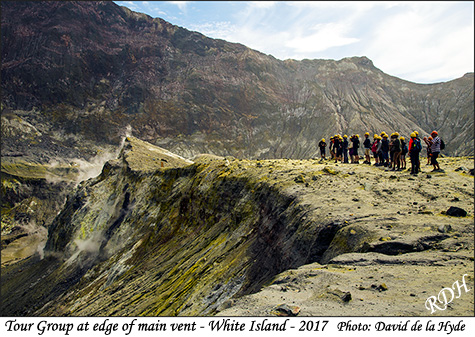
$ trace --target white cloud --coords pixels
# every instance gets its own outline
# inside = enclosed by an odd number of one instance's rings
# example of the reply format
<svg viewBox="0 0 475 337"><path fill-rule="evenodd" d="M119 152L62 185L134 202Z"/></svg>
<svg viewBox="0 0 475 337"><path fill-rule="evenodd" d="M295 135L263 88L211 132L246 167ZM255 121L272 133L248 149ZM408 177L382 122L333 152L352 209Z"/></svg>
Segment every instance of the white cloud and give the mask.
<svg viewBox="0 0 475 337"><path fill-rule="evenodd" d="M249 4L251 7L260 8L268 8L272 7L276 5L276 1L250 1Z"/></svg>
<svg viewBox="0 0 475 337"><path fill-rule="evenodd" d="M324 24L318 24L310 30L310 32L299 32L298 36L292 36L284 43L286 47L290 48L294 53L311 53L323 51L333 47L341 46L351 44L359 41L359 39L345 36L348 32L348 26L341 23L328 23ZM315 33L311 33L312 30Z"/></svg>
<svg viewBox="0 0 475 337"><path fill-rule="evenodd" d="M354 56L366 56L372 60L376 66L386 73L412 81L427 83L434 81L447 80L462 76L466 72L473 71L474 55L474 37L473 2L371 1L256 1L240 2L193 2L193 6L189 6L190 1L165 1L168 20L177 19L176 23L189 29L198 31L208 36L242 44L280 59L292 58L297 59L338 59ZM160 2L150 2L149 6L141 7L158 7L150 5ZM206 9L205 17L201 5L202 3ZM141 2L128 2L132 6Z"/></svg>
<svg viewBox="0 0 475 337"><path fill-rule="evenodd" d="M169 3L178 6L178 7L181 11L185 12L186 10L187 5L191 2L189 1L166 1Z"/></svg>
<svg viewBox="0 0 475 337"><path fill-rule="evenodd" d="M374 36L369 40L367 49L368 55L383 71L405 78L411 77L412 81L428 82L463 76L458 69L462 64L467 68L464 72L473 71L473 55L473 26L459 26L457 15L451 18L448 14L449 8L440 3L440 6L411 6L408 10L389 17L382 21L375 31Z"/></svg>
<svg viewBox="0 0 475 337"><path fill-rule="evenodd" d="M198 31L205 35L209 37L217 38L226 40L230 42L234 42L230 39L235 33L236 27L232 23L228 21L221 21L217 22L213 22L196 25L191 25L190 30Z"/></svg>
<svg viewBox="0 0 475 337"><path fill-rule="evenodd" d="M118 1L117 4L121 6L124 6L128 8L133 11L138 11L139 9L139 8L134 1Z"/></svg>

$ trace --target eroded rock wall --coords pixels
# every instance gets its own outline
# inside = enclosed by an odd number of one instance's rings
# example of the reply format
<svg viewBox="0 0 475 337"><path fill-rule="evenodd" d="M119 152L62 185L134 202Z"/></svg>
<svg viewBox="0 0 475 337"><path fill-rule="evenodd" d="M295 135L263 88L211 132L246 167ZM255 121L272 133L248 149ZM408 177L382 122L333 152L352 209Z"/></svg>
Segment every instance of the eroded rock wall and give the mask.
<svg viewBox="0 0 475 337"><path fill-rule="evenodd" d="M364 165L338 164L313 160L276 160L254 161L205 155L195 158L193 163L130 136L125 142L120 158L107 162L100 176L80 183L50 227L43 258L38 254L2 270L2 293L8 294L3 307L4 313L10 315L36 314L41 315L212 315L232 306L235 300L258 291L279 273L308 264L325 264L366 263L371 265L425 261L433 268L437 268L436 259L473 267L473 178L461 165L471 163L469 159L444 159L441 165L446 171L413 177L406 172L393 172ZM470 211L463 218L455 218L445 212L453 204Z"/></svg>

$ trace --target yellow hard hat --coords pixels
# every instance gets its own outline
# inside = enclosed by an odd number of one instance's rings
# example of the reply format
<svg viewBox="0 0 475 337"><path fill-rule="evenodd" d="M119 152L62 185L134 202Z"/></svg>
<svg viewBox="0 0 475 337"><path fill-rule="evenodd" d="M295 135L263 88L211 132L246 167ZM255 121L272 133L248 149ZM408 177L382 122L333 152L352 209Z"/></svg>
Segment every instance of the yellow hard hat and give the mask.
<svg viewBox="0 0 475 337"><path fill-rule="evenodd" d="M382 136L386 133L384 132L385 131L381 132L380 136Z"/></svg>
<svg viewBox="0 0 475 337"><path fill-rule="evenodd" d="M403 140L404 142L405 138L406 137L401 136L400 139L401 140Z"/></svg>
<svg viewBox="0 0 475 337"><path fill-rule="evenodd" d="M359 138L360 137L359 134L356 134L356 137Z"/></svg>
<svg viewBox="0 0 475 337"><path fill-rule="evenodd" d="M417 137L419 135L418 131L414 131L414 132L416 135Z"/></svg>
<svg viewBox="0 0 475 337"><path fill-rule="evenodd" d="M370 135L368 131L367 133L366 131L365 136L369 136Z"/></svg>
<svg viewBox="0 0 475 337"><path fill-rule="evenodd" d="M322 141L325 142L325 140L326 139L322 138Z"/></svg>
<svg viewBox="0 0 475 337"><path fill-rule="evenodd" d="M411 133L410 137L412 138L416 138L416 133L414 132L412 133Z"/></svg>
<svg viewBox="0 0 475 337"><path fill-rule="evenodd" d="M343 138L347 138L347 135L344 135Z"/></svg>

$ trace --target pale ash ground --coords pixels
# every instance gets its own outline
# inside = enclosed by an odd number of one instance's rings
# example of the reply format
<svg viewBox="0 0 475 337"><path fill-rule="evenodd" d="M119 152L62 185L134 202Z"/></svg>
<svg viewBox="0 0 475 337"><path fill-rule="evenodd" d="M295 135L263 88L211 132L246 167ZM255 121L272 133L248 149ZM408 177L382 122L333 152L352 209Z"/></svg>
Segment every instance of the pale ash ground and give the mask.
<svg viewBox="0 0 475 337"><path fill-rule="evenodd" d="M334 172L315 193L303 193L302 197L347 222L346 231L337 234L328 251L328 262L321 264L316 263L289 270L279 275L258 293L227 302L218 316L260 316L275 315L277 306L284 304L290 307L297 307L300 316L474 316L474 254L473 243L474 177L468 174L467 168L473 168L473 158L444 158L439 161L446 173L431 173L432 166L428 166L422 161L422 173L415 177L406 172L392 172L365 165L337 164L326 162L327 172ZM358 250L362 239L371 240L370 245L399 244L408 250L421 244L426 247L422 251L387 255L379 253L349 253L350 248ZM464 280L467 290L454 291L455 297L447 306L437 303L443 310L429 311L426 307L426 301L431 296L437 296L442 288L451 288L457 280L461 286ZM451 217L443 214L451 205L466 209L468 217Z"/></svg>
<svg viewBox="0 0 475 337"><path fill-rule="evenodd" d="M231 161L230 167L241 165L253 176L270 184L280 184L285 191L298 197L298 202L308 206L312 214L342 222L346 225L336 235L324 256L324 261L303 266L294 270L289 270L279 275L258 293L240 298L227 301L220 309L219 316L266 316L275 314L275 307L281 304L298 307L298 316L425 316L429 315L454 316L474 316L474 310L474 216L474 177L468 174L468 170L473 168L473 158L444 158L440 160L444 173L430 173L432 167L422 164L423 173L412 177L408 171L394 172L367 165L338 164L313 160L297 160ZM440 290L464 280L469 291L454 299L445 310L439 310L432 314L425 307L426 300L431 296L437 296ZM10 253L11 260L23 259L36 251L39 242L26 244L29 250L20 251L25 245L10 245L2 251L2 264ZM451 205L466 209L468 217L458 218L443 214ZM366 247L378 248L387 254L372 252L362 253ZM388 254L400 249L401 253L394 255Z"/></svg>

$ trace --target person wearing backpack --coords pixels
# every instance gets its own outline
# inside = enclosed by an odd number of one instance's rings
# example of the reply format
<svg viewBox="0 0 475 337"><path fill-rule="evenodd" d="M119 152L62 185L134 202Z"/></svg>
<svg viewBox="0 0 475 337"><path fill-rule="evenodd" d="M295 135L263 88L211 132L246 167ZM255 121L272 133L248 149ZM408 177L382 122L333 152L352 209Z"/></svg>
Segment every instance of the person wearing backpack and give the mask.
<svg viewBox="0 0 475 337"><path fill-rule="evenodd" d="M411 140L409 144L409 151L411 163L411 174L416 176L419 172L420 168L420 161L419 156L422 149L421 141L420 140L417 136L415 132L414 132L410 134Z"/></svg>
<svg viewBox="0 0 475 337"><path fill-rule="evenodd" d="M428 146L430 146L431 154L431 164L435 168L431 171L434 172L440 172L444 171L440 169L440 166L437 160L438 157L441 151L441 139L438 135L438 131L433 131L431 134L432 140L427 140Z"/></svg>

